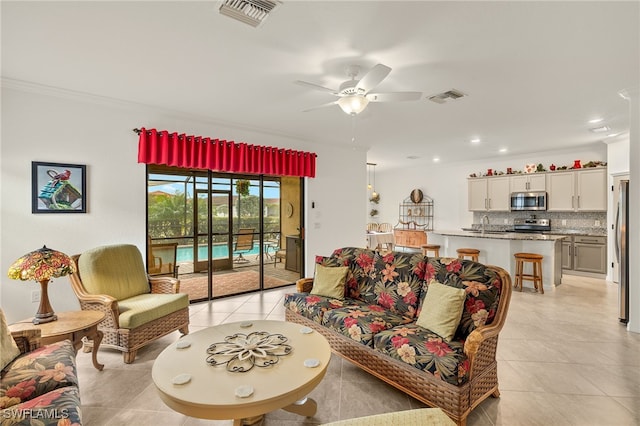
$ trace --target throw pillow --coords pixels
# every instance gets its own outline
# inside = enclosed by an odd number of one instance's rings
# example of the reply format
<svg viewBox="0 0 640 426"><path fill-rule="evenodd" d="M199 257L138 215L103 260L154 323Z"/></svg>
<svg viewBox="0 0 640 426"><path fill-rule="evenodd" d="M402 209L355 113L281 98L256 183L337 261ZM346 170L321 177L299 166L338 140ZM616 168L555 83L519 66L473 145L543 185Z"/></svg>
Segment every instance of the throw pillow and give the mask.
<svg viewBox="0 0 640 426"><path fill-rule="evenodd" d="M434 281L428 285L427 293L425 297L421 312L416 322L417 325L432 331L447 340L452 339L459 324L464 307L464 303L466 298L466 293L464 289L457 288L442 284Z"/></svg>
<svg viewBox="0 0 640 426"><path fill-rule="evenodd" d="M0 370L2 370L21 353L16 343L11 334L5 318L4 312L0 309Z"/></svg>
<svg viewBox="0 0 640 426"><path fill-rule="evenodd" d="M341 300L345 299L344 298L346 278L348 270L348 266L330 267L316 264L315 275L311 292L311 294Z"/></svg>

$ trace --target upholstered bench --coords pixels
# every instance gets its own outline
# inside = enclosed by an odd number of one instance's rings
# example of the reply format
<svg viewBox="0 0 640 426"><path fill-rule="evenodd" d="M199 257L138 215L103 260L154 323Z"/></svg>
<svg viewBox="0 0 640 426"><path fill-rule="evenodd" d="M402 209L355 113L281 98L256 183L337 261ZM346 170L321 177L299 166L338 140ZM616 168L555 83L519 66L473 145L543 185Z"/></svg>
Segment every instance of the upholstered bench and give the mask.
<svg viewBox="0 0 640 426"><path fill-rule="evenodd" d="M392 425L403 426L453 426L456 424L439 408L422 408L381 414L349 419L323 424L322 426L388 426Z"/></svg>

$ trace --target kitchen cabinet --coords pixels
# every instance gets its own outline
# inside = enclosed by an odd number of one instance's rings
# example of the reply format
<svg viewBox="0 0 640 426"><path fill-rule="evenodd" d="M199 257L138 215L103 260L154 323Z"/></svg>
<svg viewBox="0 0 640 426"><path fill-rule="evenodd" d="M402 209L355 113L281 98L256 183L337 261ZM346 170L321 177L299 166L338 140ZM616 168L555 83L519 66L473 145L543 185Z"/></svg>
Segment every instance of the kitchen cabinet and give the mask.
<svg viewBox="0 0 640 426"><path fill-rule="evenodd" d="M548 211L606 211L607 207L607 179L606 168L596 168L577 171L559 172L547 173L546 180L548 196Z"/></svg>
<svg viewBox="0 0 640 426"><path fill-rule="evenodd" d="M565 239L562 245L562 266L563 270L584 272L602 274L606 274L606 237L594 236L572 236Z"/></svg>
<svg viewBox="0 0 640 426"><path fill-rule="evenodd" d="M472 178L468 180L468 211L510 211L510 188L509 177L488 177L486 178Z"/></svg>
<svg viewBox="0 0 640 426"><path fill-rule="evenodd" d="M427 235L425 231L421 230L398 229L394 229L395 246L400 246L412 248L421 248L422 245L427 244Z"/></svg>
<svg viewBox="0 0 640 426"><path fill-rule="evenodd" d="M536 174L531 174L512 175L509 177L510 183L510 191L513 192L546 191L546 177L544 173Z"/></svg>

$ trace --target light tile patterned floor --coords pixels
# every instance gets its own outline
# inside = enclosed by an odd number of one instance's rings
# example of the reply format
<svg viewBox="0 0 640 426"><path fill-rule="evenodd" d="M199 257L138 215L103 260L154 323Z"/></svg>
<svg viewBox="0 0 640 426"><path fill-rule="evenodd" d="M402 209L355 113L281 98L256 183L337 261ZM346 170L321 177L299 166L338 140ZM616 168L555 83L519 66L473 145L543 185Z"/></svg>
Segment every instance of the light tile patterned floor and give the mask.
<svg viewBox="0 0 640 426"><path fill-rule="evenodd" d="M561 286L546 289L543 296L525 287L523 292L514 292L506 325L500 336L498 352L501 398L484 401L468 418L468 425L566 425L595 426L640 425L640 334L629 333L617 320L617 285L601 280L566 275ZM105 371L99 372L92 367L90 354L78 353L78 365L84 425L231 425L232 421L208 421L191 418L175 412L163 404L157 395L150 374L154 358L170 343L179 338L176 332L141 350L134 364L124 365L120 353L106 349L99 351L99 361L105 363ZM265 425L309 425L378 413L422 407L418 402L334 355L326 377L311 395L319 403L317 416L308 419L280 410L266 415ZM294 289L289 287L256 294L238 296L190 306L191 331L225 322L253 319L284 319L283 294Z"/></svg>

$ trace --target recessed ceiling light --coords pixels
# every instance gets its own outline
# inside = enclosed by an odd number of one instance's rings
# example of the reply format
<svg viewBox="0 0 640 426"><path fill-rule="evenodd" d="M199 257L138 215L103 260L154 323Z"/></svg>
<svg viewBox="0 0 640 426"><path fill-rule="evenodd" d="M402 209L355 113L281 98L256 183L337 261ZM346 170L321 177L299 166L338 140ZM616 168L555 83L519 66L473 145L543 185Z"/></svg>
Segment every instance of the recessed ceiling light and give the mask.
<svg viewBox="0 0 640 426"><path fill-rule="evenodd" d="M500 148L499 151L500 153L504 153L507 152L507 148Z"/></svg>
<svg viewBox="0 0 640 426"><path fill-rule="evenodd" d="M588 121L589 124L594 124L599 123L603 121L603 118L595 118Z"/></svg>
<svg viewBox="0 0 640 426"><path fill-rule="evenodd" d="M589 129L591 131L597 133L606 132L610 130L610 127L605 125L603 126L597 127Z"/></svg>
<svg viewBox="0 0 640 426"><path fill-rule="evenodd" d="M405 158L412 160L419 159L420 157L416 155L410 155Z"/></svg>
<svg viewBox="0 0 640 426"><path fill-rule="evenodd" d="M611 133L606 135L608 136L606 137L614 137L619 135L621 133Z"/></svg>
<svg viewBox="0 0 640 426"><path fill-rule="evenodd" d="M478 138L474 138L470 140L470 142L475 144L480 143L481 140Z"/></svg>
<svg viewBox="0 0 640 426"><path fill-rule="evenodd" d="M434 157L433 160L433 162L439 162L440 160L440 158L438 157Z"/></svg>

